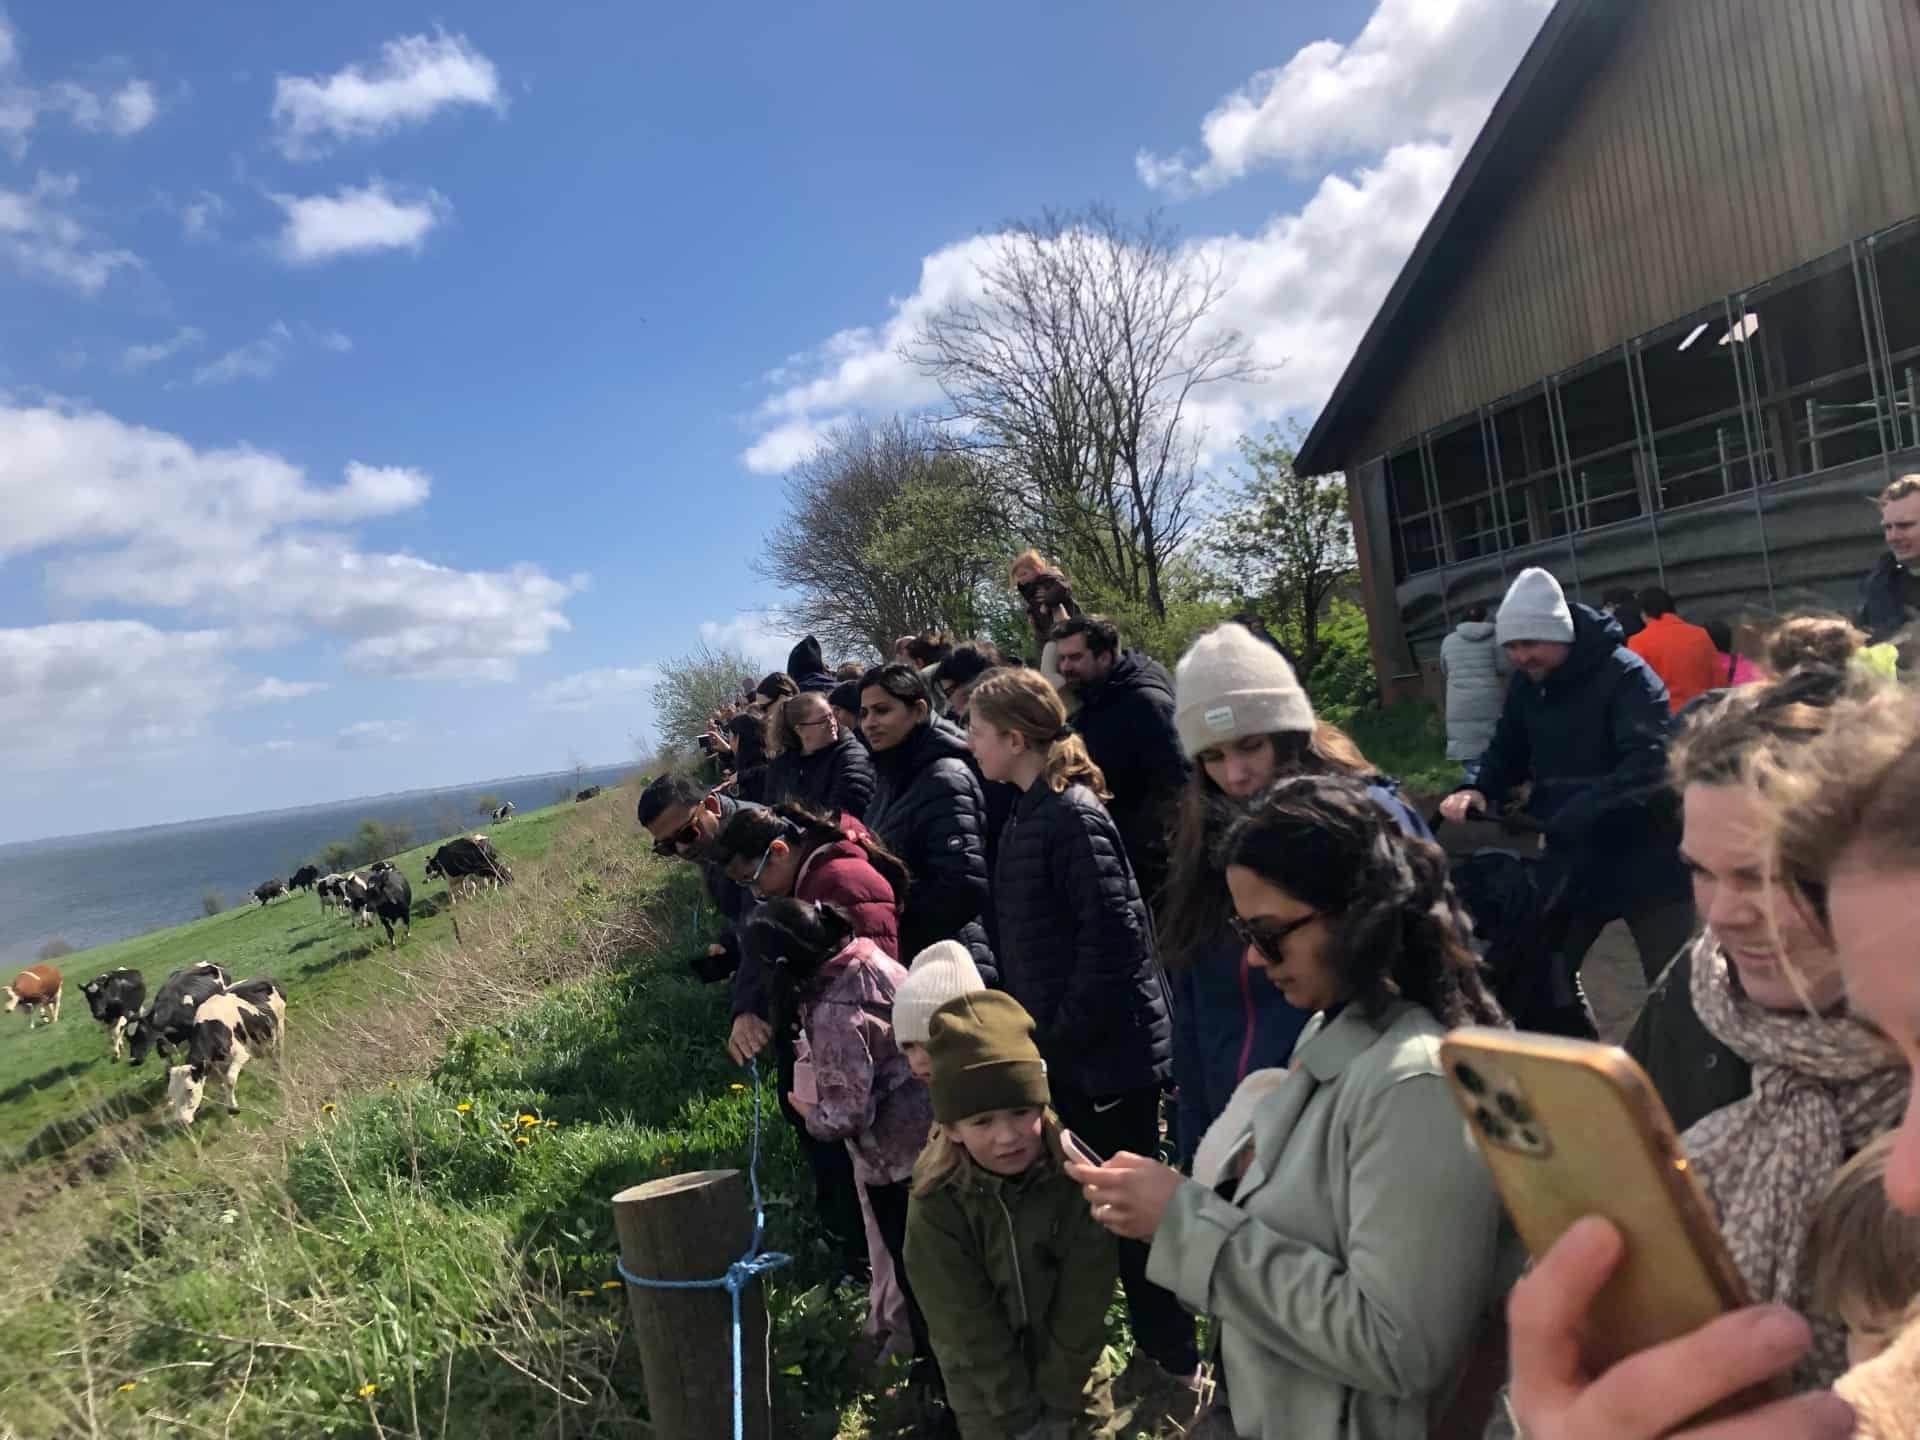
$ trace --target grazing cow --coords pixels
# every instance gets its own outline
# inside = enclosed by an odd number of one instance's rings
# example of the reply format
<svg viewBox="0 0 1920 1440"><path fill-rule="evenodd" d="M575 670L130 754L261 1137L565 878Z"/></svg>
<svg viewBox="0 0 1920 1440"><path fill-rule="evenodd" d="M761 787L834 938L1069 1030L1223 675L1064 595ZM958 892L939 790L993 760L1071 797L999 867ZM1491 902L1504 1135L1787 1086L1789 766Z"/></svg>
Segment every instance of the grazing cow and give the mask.
<svg viewBox="0 0 1920 1440"><path fill-rule="evenodd" d="M270 977L257 977L233 983L227 992L258 1006L274 1010L275 1014L283 1021L286 992L282 983Z"/></svg>
<svg viewBox="0 0 1920 1440"><path fill-rule="evenodd" d="M599 785L594 785L585 788L576 793L574 798L576 803L593 800L603 793L603 787Z"/></svg>
<svg viewBox="0 0 1920 1440"><path fill-rule="evenodd" d="M341 908L346 904L344 888L345 875L338 872L332 872L318 879L314 887L322 911Z"/></svg>
<svg viewBox="0 0 1920 1440"><path fill-rule="evenodd" d="M196 1008L213 995L224 993L231 984L231 975L219 965L204 962L172 973L161 985L148 1009L125 1026L129 1065L139 1066L150 1049L156 1049L165 1059L188 1040Z"/></svg>
<svg viewBox="0 0 1920 1440"><path fill-rule="evenodd" d="M391 868L373 877L369 909L381 920L390 948L395 946L394 927L399 924L404 932L402 938L410 938L411 889L406 877L396 869Z"/></svg>
<svg viewBox="0 0 1920 1440"><path fill-rule="evenodd" d="M192 1124L203 1099L207 1077L217 1074L225 1087L228 1114L238 1114L236 1091L238 1075L255 1052L278 1046L284 1032L285 1001L274 982L266 981L267 987L265 1003L259 1004L232 993L217 994L202 1002L195 1016L187 1043L187 1061L169 1069L168 1102L174 1120L183 1126Z"/></svg>
<svg viewBox="0 0 1920 1440"><path fill-rule="evenodd" d="M62 991L62 973L51 964L37 963L20 971L6 990L7 998L5 1009L9 1013L18 1008L24 1009L29 1030L37 1023L52 1024L57 1022ZM44 1020L36 1019L35 1010L44 1011Z"/></svg>
<svg viewBox="0 0 1920 1440"><path fill-rule="evenodd" d="M287 883L278 879L270 879L253 888L252 894L255 901L264 908L272 900L288 893Z"/></svg>
<svg viewBox="0 0 1920 1440"><path fill-rule="evenodd" d="M369 926L373 923L372 914L374 878L370 872L353 872L343 878L341 891L343 903L348 910L354 924Z"/></svg>
<svg viewBox="0 0 1920 1440"><path fill-rule="evenodd" d="M139 1018L146 994L146 984L141 971L129 968L121 968L106 972L82 985L82 992L96 1021L108 1027L111 1045L110 1059L116 1061L122 1056L126 1029Z"/></svg>
<svg viewBox="0 0 1920 1440"><path fill-rule="evenodd" d="M512 801L507 801L494 810L490 816L494 823L502 823L512 818L516 808Z"/></svg>
<svg viewBox="0 0 1920 1440"><path fill-rule="evenodd" d="M493 888L513 880L512 871L499 856L485 835L476 835L448 842L435 851L426 863L425 878L447 880L450 895L458 881L466 889L485 882Z"/></svg>
<svg viewBox="0 0 1920 1440"><path fill-rule="evenodd" d="M321 872L317 866L309 864L303 866L296 870L286 883L288 891L299 889L313 889L321 876Z"/></svg>

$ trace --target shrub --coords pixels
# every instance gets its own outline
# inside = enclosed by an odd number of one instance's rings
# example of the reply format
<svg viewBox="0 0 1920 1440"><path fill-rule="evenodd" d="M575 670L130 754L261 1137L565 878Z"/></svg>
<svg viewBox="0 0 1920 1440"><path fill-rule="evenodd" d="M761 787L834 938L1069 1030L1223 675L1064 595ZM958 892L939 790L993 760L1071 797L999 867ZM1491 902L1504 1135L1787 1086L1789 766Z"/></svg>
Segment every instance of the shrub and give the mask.
<svg viewBox="0 0 1920 1440"><path fill-rule="evenodd" d="M224 897L216 890L210 888L204 892L201 898L201 906L204 915L210 917L222 913L227 907Z"/></svg>
<svg viewBox="0 0 1920 1440"><path fill-rule="evenodd" d="M55 938L44 943L37 952L37 959L43 961L51 961L76 952L75 946L61 938Z"/></svg>

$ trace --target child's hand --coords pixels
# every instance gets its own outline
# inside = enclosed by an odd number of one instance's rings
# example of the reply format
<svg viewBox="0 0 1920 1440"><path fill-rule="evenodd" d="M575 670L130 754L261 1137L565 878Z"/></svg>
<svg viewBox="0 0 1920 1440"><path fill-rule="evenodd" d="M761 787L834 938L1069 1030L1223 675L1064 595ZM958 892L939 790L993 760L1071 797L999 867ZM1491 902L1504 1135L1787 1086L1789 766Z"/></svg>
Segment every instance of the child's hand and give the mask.
<svg viewBox="0 0 1920 1440"><path fill-rule="evenodd" d="M1098 1167L1069 1162L1065 1168L1069 1177L1081 1185L1095 1220L1119 1237L1149 1241L1157 1230L1172 1196L1183 1182L1183 1176L1168 1166L1129 1152L1120 1152Z"/></svg>

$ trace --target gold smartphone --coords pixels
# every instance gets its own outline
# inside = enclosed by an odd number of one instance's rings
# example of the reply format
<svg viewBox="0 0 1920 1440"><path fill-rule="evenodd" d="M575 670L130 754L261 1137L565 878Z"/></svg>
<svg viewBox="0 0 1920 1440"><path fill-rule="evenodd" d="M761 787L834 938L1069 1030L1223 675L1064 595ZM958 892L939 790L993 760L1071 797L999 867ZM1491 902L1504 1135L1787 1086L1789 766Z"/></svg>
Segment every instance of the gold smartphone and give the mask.
<svg viewBox="0 0 1920 1440"><path fill-rule="evenodd" d="M1447 1034L1441 1048L1447 1078L1487 1163L1517 1232L1537 1260L1578 1220L1593 1214L1613 1222L1625 1240L1625 1256L1590 1310L1587 1362L1595 1374L1635 1352L1683 1336L1720 1315L1750 1303L1744 1281L1727 1251L1710 1204L1694 1179L1664 1106L1642 1068L1619 1047L1494 1028L1464 1028Z"/></svg>

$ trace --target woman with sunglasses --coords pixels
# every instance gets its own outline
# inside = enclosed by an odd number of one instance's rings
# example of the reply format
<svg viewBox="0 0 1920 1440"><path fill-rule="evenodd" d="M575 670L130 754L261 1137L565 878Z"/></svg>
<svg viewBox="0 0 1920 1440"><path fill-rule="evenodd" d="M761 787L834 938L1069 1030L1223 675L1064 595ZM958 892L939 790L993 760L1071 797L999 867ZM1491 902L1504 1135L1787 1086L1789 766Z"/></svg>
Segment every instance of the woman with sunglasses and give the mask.
<svg viewBox="0 0 1920 1440"><path fill-rule="evenodd" d="M1145 1155L1119 1153L1100 1166L1069 1165L1098 1219L1117 1235L1151 1242L1148 1276L1212 1318L1234 1433L1279 1440L1426 1436L1469 1417L1445 1415L1506 1272L1496 1192L1443 1080L1438 1041L1452 1026L1505 1023L1461 937L1467 930L1439 847L1406 835L1360 782L1316 775L1278 781L1227 834L1223 853L1239 931L1278 990L1315 1018L1300 1039L1291 1070L1253 1075L1201 1142L1191 1180Z"/></svg>
<svg viewBox="0 0 1920 1440"><path fill-rule="evenodd" d="M840 726L826 693L806 692L779 703L769 715L769 743L776 756L770 763L765 788L766 803L791 801L822 814L843 814L862 819L871 802L876 779L871 758L856 735Z"/></svg>
<svg viewBox="0 0 1920 1440"><path fill-rule="evenodd" d="M1200 1138L1248 1073L1285 1065L1309 1014L1286 1000L1228 926L1233 909L1218 850L1221 838L1253 799L1278 778L1299 774L1348 776L1362 781L1390 819L1415 837L1430 838L1424 823L1399 795L1396 782L1378 774L1347 735L1318 717L1282 651L1239 624L1225 624L1198 638L1177 666L1175 725L1184 752L1195 766L1180 799L1171 847L1168 882L1158 909L1160 955L1174 996L1173 1073L1177 1096L1175 1134L1181 1162L1189 1165Z"/></svg>
<svg viewBox="0 0 1920 1440"><path fill-rule="evenodd" d="M859 820L845 814L836 822L796 804L783 803L772 809L740 808L720 830L715 843L715 856L730 878L761 901L782 897L835 906L848 917L855 935L871 941L890 958L899 959L898 895L907 892L908 877L905 865L878 842Z"/></svg>

